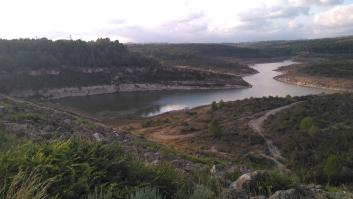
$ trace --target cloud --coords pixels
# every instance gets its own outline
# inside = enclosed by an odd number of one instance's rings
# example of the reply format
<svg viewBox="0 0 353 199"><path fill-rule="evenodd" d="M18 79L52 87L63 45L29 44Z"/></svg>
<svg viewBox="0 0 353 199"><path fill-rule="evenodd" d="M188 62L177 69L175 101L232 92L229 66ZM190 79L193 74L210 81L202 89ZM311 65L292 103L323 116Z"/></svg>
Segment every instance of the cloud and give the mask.
<svg viewBox="0 0 353 199"><path fill-rule="evenodd" d="M282 18L292 18L301 15L301 14L306 15L309 13L309 7L302 7L282 6L275 6L277 7L264 8L256 9L244 14L240 15L241 20L245 21L256 20L279 19Z"/></svg>
<svg viewBox="0 0 353 199"><path fill-rule="evenodd" d="M353 25L353 4L349 4L351 5L342 5L334 7L334 8L324 12L316 14L314 17L314 21L315 25L316 25L323 28L340 28L344 27L351 26Z"/></svg>
<svg viewBox="0 0 353 199"><path fill-rule="evenodd" d="M345 1L343 0L289 0L289 1L292 5L301 6L318 5L334 5L341 4Z"/></svg>
<svg viewBox="0 0 353 199"><path fill-rule="evenodd" d="M161 24L160 28L166 31L171 32L172 32L195 33L208 30L208 22L206 18L206 15L202 12L194 12L196 13L191 13L188 15L175 20L172 20Z"/></svg>
<svg viewBox="0 0 353 199"><path fill-rule="evenodd" d="M330 35L336 33L353 33L352 26L351 9L347 3L352 0L293 0L249 0L245 1L229 0L152 0L148 1L134 0L77 0L73 1L67 0L34 0L28 1L18 0L2 1L2 10L0 14L0 38L36 37L47 37L52 39L69 38L70 34L74 39L92 40L101 37L109 37L127 42L233 42L284 39L298 39L310 37Z"/></svg>

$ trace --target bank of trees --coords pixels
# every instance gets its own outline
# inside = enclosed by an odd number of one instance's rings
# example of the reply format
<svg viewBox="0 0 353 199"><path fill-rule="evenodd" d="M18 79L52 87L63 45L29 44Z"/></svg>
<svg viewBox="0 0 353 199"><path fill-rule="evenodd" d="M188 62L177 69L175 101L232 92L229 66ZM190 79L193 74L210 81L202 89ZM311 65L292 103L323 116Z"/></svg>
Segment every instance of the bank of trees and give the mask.
<svg viewBox="0 0 353 199"><path fill-rule="evenodd" d="M125 46L117 41L111 41L108 39L97 39L96 41L68 40L60 40L54 41L43 38L44 39L28 39L6 40L0 40L0 69L7 71L12 71L21 68L29 68L34 69L43 68L47 68L47 69L64 66L73 67L106 67L139 66L145 66L158 64L154 60L129 52Z"/></svg>

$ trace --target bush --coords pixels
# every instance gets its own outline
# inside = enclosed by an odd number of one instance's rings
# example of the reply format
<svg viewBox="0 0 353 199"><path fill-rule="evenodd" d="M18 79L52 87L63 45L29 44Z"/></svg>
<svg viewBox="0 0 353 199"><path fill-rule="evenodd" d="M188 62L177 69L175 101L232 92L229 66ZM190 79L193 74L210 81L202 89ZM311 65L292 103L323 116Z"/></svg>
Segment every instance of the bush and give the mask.
<svg viewBox="0 0 353 199"><path fill-rule="evenodd" d="M209 123L208 128L208 132L213 135L217 138L221 136L222 132L222 128L218 121L214 119Z"/></svg>
<svg viewBox="0 0 353 199"><path fill-rule="evenodd" d="M273 194L275 192L279 190L284 190L289 189L292 185L293 187L295 182L291 176L281 173L277 171L273 171L271 172L265 173L258 178L254 183L250 183L247 188L249 192L253 194L254 195L264 195L269 196Z"/></svg>
<svg viewBox="0 0 353 199"><path fill-rule="evenodd" d="M212 111L216 111L218 108L217 104L214 100L211 105L211 109Z"/></svg>

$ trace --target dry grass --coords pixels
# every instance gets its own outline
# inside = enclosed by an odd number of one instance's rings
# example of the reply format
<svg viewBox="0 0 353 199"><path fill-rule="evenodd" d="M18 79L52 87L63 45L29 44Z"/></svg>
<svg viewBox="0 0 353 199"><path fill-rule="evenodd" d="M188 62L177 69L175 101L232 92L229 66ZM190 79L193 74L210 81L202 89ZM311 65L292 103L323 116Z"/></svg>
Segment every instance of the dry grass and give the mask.
<svg viewBox="0 0 353 199"><path fill-rule="evenodd" d="M28 174L26 172L20 171L12 180L8 190L6 194L5 199L43 199L48 197L47 195L47 191L49 187L53 181L53 179L49 179L44 181L42 180L40 175L35 171L33 171Z"/></svg>

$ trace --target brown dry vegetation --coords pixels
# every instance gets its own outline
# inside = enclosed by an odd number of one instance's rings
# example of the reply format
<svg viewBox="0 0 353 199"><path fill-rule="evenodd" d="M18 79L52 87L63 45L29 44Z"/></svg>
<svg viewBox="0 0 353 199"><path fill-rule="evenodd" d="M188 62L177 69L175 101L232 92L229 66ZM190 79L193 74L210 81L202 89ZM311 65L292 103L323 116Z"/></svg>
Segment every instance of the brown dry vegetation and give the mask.
<svg viewBox="0 0 353 199"><path fill-rule="evenodd" d="M264 138L249 127L248 122L252 119L262 116L265 112L291 103L299 99L270 97L268 98L249 99L223 103L217 103L216 108L212 108L212 106L205 106L189 110L176 111L151 118L143 120L136 121L127 125L117 126L120 128L158 143L163 144L181 151L208 157L214 157L233 162L242 163L248 165L260 165L259 162L264 167L270 167L274 166L274 162L269 158L270 153L267 148ZM216 120L219 124L220 128L216 135L210 131L209 126L212 120Z"/></svg>

